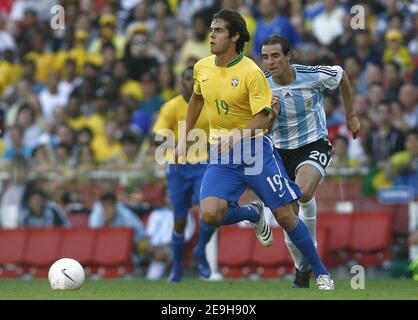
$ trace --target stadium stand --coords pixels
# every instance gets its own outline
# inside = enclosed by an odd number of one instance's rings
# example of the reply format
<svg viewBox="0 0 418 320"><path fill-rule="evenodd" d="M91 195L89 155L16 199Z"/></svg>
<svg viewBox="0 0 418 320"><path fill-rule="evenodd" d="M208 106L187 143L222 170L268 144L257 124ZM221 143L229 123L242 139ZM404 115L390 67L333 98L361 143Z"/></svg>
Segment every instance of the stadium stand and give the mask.
<svg viewBox="0 0 418 320"><path fill-rule="evenodd" d="M250 261L255 242L254 233L251 228L241 228L234 225L229 226L225 226L219 230L218 262L221 273L225 276L231 278L239 278L248 275L250 271Z"/></svg>
<svg viewBox="0 0 418 320"><path fill-rule="evenodd" d="M14 230L0 229L0 277L7 278L12 278L20 276L23 272L23 269L21 267L27 243L28 232L24 229L16 229Z"/></svg>
<svg viewBox="0 0 418 320"><path fill-rule="evenodd" d="M22 265L26 273L27 273L34 277L46 277L48 273L49 268L53 262L55 262L59 256L59 252L62 239L63 229L58 227L53 228L32 228L28 230L28 236L26 249L22 261Z"/></svg>

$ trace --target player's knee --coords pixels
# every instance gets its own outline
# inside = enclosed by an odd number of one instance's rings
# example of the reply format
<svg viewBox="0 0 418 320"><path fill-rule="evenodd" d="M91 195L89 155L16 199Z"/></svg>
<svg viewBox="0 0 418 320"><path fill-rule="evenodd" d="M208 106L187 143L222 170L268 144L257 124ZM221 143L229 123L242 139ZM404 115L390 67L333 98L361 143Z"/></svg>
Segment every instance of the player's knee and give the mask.
<svg viewBox="0 0 418 320"><path fill-rule="evenodd" d="M213 226L218 226L221 221L222 217L221 213L214 208L206 208L206 210L203 210L202 208L202 215L204 220L208 225Z"/></svg>
<svg viewBox="0 0 418 320"><path fill-rule="evenodd" d="M300 203L305 203L309 202L312 198L314 193L314 189L313 189L306 185L302 185L301 187L300 185L301 197L299 200Z"/></svg>
<svg viewBox="0 0 418 320"><path fill-rule="evenodd" d="M227 203L226 201L214 198L205 198L201 203L201 208L202 216L205 222L209 225L214 226L218 226L220 223L227 209Z"/></svg>

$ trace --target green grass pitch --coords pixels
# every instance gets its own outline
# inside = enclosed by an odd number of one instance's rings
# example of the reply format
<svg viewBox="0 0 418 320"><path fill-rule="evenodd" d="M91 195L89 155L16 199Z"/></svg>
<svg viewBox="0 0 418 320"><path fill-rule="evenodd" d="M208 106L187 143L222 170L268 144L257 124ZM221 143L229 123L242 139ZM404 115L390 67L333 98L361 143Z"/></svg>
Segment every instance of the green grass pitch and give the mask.
<svg viewBox="0 0 418 320"><path fill-rule="evenodd" d="M291 282L286 280L240 280L204 281L194 278L189 278L178 284L168 284L165 280L157 281L147 281L142 279L124 280L114 280L86 281L81 289L73 291L52 290L49 286L47 279L37 280L0 280L0 300L18 300L22 299L31 300L41 299L78 300L101 300L105 299L120 300L175 300L179 299L194 300L276 300L301 299L345 299L366 300L395 299L418 299L418 282L410 280L374 280L366 281L364 290L352 290L350 284L350 280L336 280L336 290L332 292L323 292L316 289L312 280L310 289L291 289Z"/></svg>

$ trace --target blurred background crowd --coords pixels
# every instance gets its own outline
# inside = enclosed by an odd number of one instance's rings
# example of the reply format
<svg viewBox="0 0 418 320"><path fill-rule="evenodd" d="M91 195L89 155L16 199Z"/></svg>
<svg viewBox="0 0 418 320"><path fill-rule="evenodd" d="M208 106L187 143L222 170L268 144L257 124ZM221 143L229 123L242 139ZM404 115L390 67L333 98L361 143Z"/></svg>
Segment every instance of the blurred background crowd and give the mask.
<svg viewBox="0 0 418 320"><path fill-rule="evenodd" d="M322 0L61 0L1 0L0 5L0 179L1 183L0 224L4 227L44 224L67 224L66 217L72 212L89 210L100 201L112 204L122 201L136 218L148 210L147 186L164 181L164 169L155 163L151 129L161 106L180 92L180 75L185 66L209 55L208 30L212 15L222 7L240 11L245 18L252 40L245 48L245 53L261 65L260 55L261 43L273 32L287 37L294 50L294 62L308 65L325 64L339 64L346 70L352 85L354 108L361 122L361 131L358 140L352 139L345 125L344 111L338 91L327 93L324 102L330 141L334 144L334 159L331 165L334 170L351 169L362 173L363 195L374 195L379 188L399 184L412 186L418 196L418 2L397 0L354 1ZM64 29L53 29L50 23L55 13L50 10L56 3L65 9ZM354 29L351 8L358 3L364 10L364 28ZM96 218L90 225L105 224L110 219ZM134 218L126 218L126 211L120 219L138 225ZM31 215L44 215L43 219L29 219ZM162 200L160 190L153 195Z"/></svg>

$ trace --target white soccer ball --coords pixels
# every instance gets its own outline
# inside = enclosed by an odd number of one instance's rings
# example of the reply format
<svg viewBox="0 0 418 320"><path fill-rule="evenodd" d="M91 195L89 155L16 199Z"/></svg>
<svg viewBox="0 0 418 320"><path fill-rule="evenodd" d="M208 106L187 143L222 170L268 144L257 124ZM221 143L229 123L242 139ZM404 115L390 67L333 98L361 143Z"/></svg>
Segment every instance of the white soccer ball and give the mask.
<svg viewBox="0 0 418 320"><path fill-rule="evenodd" d="M73 259L69 258L63 258L58 260L52 264L49 270L48 277L51 288L54 289L68 290L79 289L83 285L85 278L85 273L83 268L79 262Z"/></svg>

